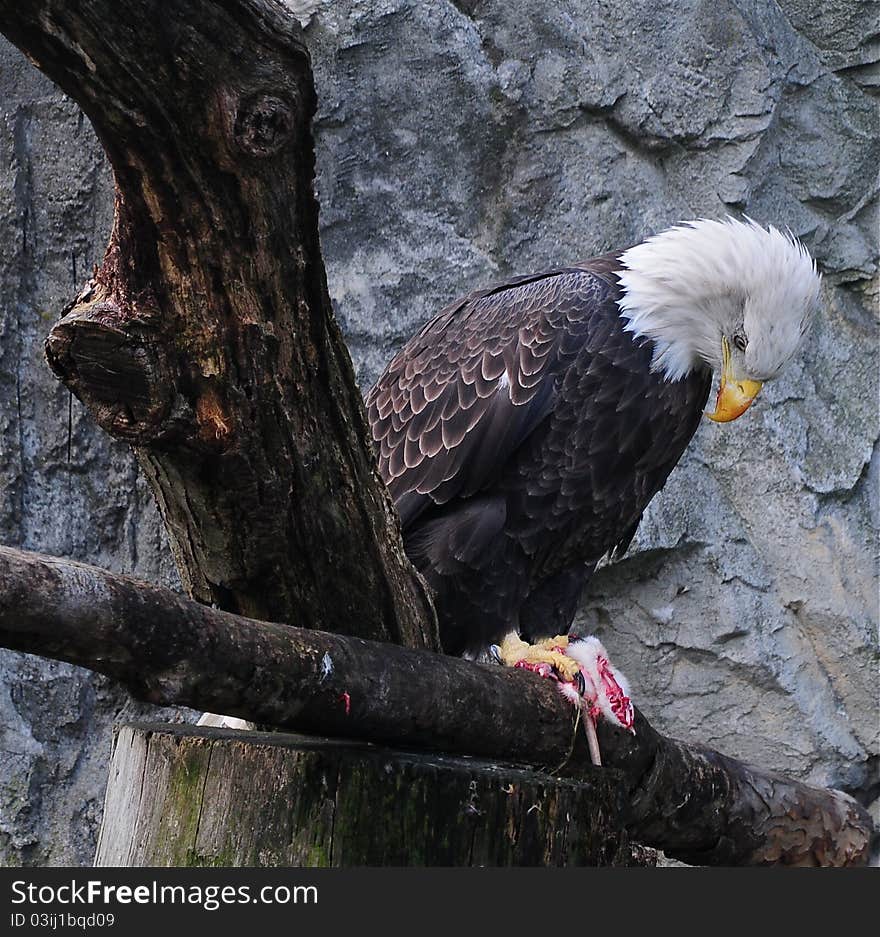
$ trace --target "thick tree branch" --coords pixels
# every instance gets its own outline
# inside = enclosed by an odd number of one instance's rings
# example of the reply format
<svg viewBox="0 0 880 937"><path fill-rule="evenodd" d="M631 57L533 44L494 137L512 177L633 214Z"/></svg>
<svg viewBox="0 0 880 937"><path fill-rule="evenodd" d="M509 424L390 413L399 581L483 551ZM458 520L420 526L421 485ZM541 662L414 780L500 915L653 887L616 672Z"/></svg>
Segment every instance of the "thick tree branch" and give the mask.
<svg viewBox="0 0 880 937"><path fill-rule="evenodd" d="M296 19L274 0L131 0L120 6L115 0L0 0L0 30L85 110L109 156L117 187L114 227L103 263L48 337L50 366L112 436L131 442L158 499L184 585L196 599L264 620L297 620L304 626L330 628L343 621L350 633L420 647L437 647L431 599L404 554L393 508L374 468L362 403L345 344L333 319L319 246L311 122L316 104L309 58Z"/></svg>
<svg viewBox="0 0 880 937"><path fill-rule="evenodd" d="M167 590L80 564L0 547L0 645L85 666L120 680L137 696L156 703L186 705L240 716L286 729L523 762L576 778L597 770L591 766L571 710L551 684L530 674L328 633L257 622L202 606ZM872 822L854 800L841 792L818 789L752 768L722 755L661 736L638 713L635 737L606 728L600 733L607 770L616 771L630 807L626 822L631 837L690 862L705 864L847 865L864 861Z"/></svg>

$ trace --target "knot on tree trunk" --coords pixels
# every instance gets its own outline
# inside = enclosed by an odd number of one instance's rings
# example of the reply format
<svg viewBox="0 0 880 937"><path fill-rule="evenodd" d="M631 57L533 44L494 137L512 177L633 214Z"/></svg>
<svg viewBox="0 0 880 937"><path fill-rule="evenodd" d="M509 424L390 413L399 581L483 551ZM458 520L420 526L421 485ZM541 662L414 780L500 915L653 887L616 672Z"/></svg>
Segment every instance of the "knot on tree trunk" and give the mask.
<svg viewBox="0 0 880 937"><path fill-rule="evenodd" d="M285 100L276 94L258 93L239 100L234 110L234 119L232 123L232 137L239 150L250 157L263 158L274 155L288 144L294 142L297 122L295 102Z"/></svg>

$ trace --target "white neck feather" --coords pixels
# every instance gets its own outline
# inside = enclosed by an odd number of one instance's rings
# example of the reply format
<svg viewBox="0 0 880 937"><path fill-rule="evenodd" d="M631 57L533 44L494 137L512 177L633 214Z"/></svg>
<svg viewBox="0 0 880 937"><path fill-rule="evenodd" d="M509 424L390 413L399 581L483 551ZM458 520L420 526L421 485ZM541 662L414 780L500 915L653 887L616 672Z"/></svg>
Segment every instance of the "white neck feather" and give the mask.
<svg viewBox="0 0 880 937"><path fill-rule="evenodd" d="M619 275L624 295L618 302L626 330L654 341L653 369L661 371L668 380L678 380L697 368L719 368L722 334L731 338L738 329L748 334L749 348L743 363L757 380L774 377L796 351L818 300L819 280L812 260L800 243L771 226L768 230L751 221L740 222L728 217L725 221L700 220L673 227L624 252L621 259L625 268Z"/></svg>

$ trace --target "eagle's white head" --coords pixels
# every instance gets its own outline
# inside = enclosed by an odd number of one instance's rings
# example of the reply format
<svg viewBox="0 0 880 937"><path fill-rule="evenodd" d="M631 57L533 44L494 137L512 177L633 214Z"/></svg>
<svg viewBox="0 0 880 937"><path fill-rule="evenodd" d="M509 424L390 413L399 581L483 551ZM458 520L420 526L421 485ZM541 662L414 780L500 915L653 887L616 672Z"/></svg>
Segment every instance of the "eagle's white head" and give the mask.
<svg viewBox="0 0 880 937"><path fill-rule="evenodd" d="M799 241L771 226L765 228L751 220L739 221L729 217L725 221L699 220L669 228L622 253L624 270L618 275L624 291L619 303L626 330L654 340L653 370L661 371L668 380L678 380L696 368L711 368L721 374L721 387L713 419L724 421L736 418L749 406L764 381L777 377L798 350L818 308L821 278L810 255Z"/></svg>

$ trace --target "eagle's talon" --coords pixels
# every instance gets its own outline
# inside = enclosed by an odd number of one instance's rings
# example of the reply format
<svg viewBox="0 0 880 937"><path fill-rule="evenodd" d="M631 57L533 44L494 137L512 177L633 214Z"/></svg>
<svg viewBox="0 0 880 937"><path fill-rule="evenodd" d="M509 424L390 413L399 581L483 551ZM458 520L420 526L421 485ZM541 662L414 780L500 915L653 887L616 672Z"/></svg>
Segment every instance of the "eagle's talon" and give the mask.
<svg viewBox="0 0 880 937"><path fill-rule="evenodd" d="M634 712L626 679L610 662L607 652L596 637L555 636L530 645L513 632L506 636L500 645L492 645L488 652L502 664L536 673L542 677L554 680L563 696L583 714L582 721L593 765L601 766L601 760L596 725L600 717L611 723L633 733Z"/></svg>
<svg viewBox="0 0 880 937"><path fill-rule="evenodd" d="M571 683L576 680L579 664L567 655L566 650L569 642L567 636L560 635L531 644L521 639L517 633L511 632L504 639L498 647L499 658L503 664L520 669L526 669L536 673L543 677L553 679L565 683Z"/></svg>

